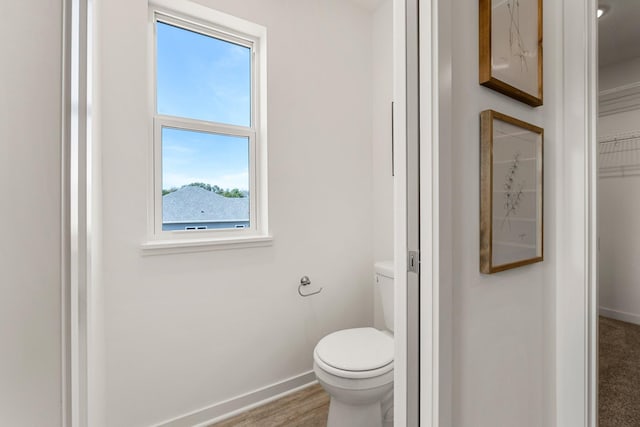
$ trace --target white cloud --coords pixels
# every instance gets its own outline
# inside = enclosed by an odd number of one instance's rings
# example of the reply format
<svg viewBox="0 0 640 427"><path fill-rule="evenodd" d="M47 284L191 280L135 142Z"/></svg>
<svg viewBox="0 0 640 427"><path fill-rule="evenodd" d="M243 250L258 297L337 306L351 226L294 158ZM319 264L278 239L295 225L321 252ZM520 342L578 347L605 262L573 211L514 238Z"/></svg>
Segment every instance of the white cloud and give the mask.
<svg viewBox="0 0 640 427"><path fill-rule="evenodd" d="M248 171L240 172L241 173L222 175L220 178L220 182L223 184L216 184L223 188L231 188L229 189L237 188L241 190L248 190L249 182L249 177Z"/></svg>

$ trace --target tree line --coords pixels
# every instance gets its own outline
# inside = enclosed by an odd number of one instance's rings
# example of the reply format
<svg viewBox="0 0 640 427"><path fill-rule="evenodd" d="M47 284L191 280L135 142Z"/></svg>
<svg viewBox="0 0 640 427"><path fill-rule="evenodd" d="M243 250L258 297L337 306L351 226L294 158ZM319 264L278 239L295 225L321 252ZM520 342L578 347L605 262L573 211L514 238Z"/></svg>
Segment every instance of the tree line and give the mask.
<svg viewBox="0 0 640 427"><path fill-rule="evenodd" d="M173 187L169 189L163 189L162 192L163 196L171 193L188 186L192 186L199 187L204 189L215 193L224 197L233 198L243 198L248 196L248 192L240 190L236 188L230 189L224 189L216 185L212 185L205 183L198 182L194 182L180 187Z"/></svg>

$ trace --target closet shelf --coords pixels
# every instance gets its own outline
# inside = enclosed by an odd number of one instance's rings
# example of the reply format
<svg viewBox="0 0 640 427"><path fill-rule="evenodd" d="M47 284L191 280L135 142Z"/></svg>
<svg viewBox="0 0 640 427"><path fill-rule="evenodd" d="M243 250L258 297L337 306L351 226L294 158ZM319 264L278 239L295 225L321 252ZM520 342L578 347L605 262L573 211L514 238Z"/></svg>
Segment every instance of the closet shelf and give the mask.
<svg viewBox="0 0 640 427"><path fill-rule="evenodd" d="M599 138L599 176L602 178L608 178L634 176L640 175L640 132L633 132Z"/></svg>

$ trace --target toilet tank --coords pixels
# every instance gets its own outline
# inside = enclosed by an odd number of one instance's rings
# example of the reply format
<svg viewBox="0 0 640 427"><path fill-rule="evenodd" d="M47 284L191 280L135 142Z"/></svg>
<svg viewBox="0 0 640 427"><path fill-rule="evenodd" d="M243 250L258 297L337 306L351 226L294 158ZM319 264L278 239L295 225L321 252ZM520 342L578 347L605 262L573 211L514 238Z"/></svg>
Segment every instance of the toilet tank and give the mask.
<svg viewBox="0 0 640 427"><path fill-rule="evenodd" d="M394 331L394 265L393 261L383 261L374 263L375 281L375 285L379 293L382 307L385 324L390 331Z"/></svg>

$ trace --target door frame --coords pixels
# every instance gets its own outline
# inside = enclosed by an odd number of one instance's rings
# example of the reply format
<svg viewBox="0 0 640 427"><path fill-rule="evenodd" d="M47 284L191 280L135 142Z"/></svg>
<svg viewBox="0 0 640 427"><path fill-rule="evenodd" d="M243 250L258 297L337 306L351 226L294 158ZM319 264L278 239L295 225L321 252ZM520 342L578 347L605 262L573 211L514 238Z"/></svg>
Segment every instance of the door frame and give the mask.
<svg viewBox="0 0 640 427"><path fill-rule="evenodd" d="M445 31L451 21L451 7L448 0L394 0L394 74L396 177L394 202L395 222L395 270L400 280L396 289L396 347L395 400L397 425L446 426L451 424L451 285L444 273L452 261L440 236L450 204L439 177L441 165L449 160L446 142L451 129L450 104L451 37ZM597 105L597 25L595 0L563 0L564 123L563 159L566 166L558 190L558 234L555 243L558 255L556 274L556 400L555 417L558 426L577 425L595 427L597 423L597 185L596 119ZM87 425L89 417L89 341L91 325L92 255L91 211L93 192L92 183L91 96L91 26L93 0L65 0L63 10L63 157L63 284L63 423L74 427ZM407 207L406 146L408 113L407 108L408 67L417 67L420 74L418 106L419 116L419 151L421 168L419 178L420 250L420 319L407 312ZM419 406L407 412L407 378L419 373ZM418 356L408 354L407 328L410 322L420 323ZM419 38L420 51L411 63L407 63L407 36ZM405 27L408 8L418 11L420 29ZM430 81L430 85L420 85L420 81Z"/></svg>
<svg viewBox="0 0 640 427"><path fill-rule="evenodd" d="M420 249L421 255L419 337L420 388L419 392L420 426L437 427L450 424L451 403L450 398L451 382L450 369L451 355L451 287L446 281L446 275L440 275L450 264L450 252L444 247L441 232L446 235L448 231L440 229L447 226L450 215L443 210L452 207L446 198L449 193L441 190L441 185L449 185L446 180L440 180L441 170L446 170L448 144L441 144L440 141L447 141L451 128L449 107L451 100L450 75L451 52L448 28L450 23L450 1L420 1L418 10L419 28L419 149L420 167L419 175L420 189Z"/></svg>
<svg viewBox="0 0 640 427"><path fill-rule="evenodd" d="M451 286L441 280L440 269L450 263L440 239L440 218L451 204L441 203L440 179L440 166L448 151L440 152L439 139L450 132L450 113L446 108L450 103L450 67L451 57L449 37L438 37L439 30L448 28L445 21L450 18L451 8L448 1L394 0L394 46L395 156L399 161L396 166L395 199L395 243L396 277L400 278L396 287L396 304L395 425L433 427L449 425L451 412ZM419 261L417 271L408 271L409 251L417 253Z"/></svg>
<svg viewBox="0 0 640 427"><path fill-rule="evenodd" d="M551 214L557 217L557 236L547 244L553 244L556 254L555 271L555 343L554 348L555 406L548 409L557 426L597 426L597 167L597 0L563 0L562 35L562 106L563 124L558 176L556 208ZM452 285L447 271L451 271L452 255L446 236L450 235L450 212L452 205L446 179L439 180L441 170L450 170L451 158L449 145L451 129L451 37L452 10L449 0L424 0L419 3L419 30L420 116L420 217L421 274L420 281L420 426L452 426ZM396 256L405 256L397 251Z"/></svg>
<svg viewBox="0 0 640 427"><path fill-rule="evenodd" d="M563 124L561 156L558 162L561 167L556 203L557 209L557 233L555 245L557 255L556 272L556 335L555 339L556 419L557 426L597 426L597 363L598 305L597 282L598 271L597 238L597 53L597 0L563 0Z"/></svg>
<svg viewBox="0 0 640 427"><path fill-rule="evenodd" d="M94 0L63 0L61 15L63 24L62 41L62 154L61 158L62 180L62 279L63 287L61 300L62 348L62 425L70 427L85 427L91 424L89 408L93 395L90 389L90 344L92 321L92 308L93 282L95 275L94 230L92 222L94 190L92 177L95 158L93 142L92 67L93 53L92 21Z"/></svg>
<svg viewBox="0 0 640 427"><path fill-rule="evenodd" d="M99 308L94 305L99 289L99 237L96 226L100 216L94 209L100 198L99 177L99 141L94 134L99 121L94 101L93 82L94 21L97 15L97 0L63 0L63 152L61 164L63 171L63 314L61 319L63 330L63 426L82 427L104 424L104 414L101 389L104 379L97 377L96 365L100 363L100 356L96 354L97 340L102 339L99 329ZM417 11L420 0L392 0L394 28L394 139L395 143L394 224L394 248L396 280L395 341L395 404L396 426L427 424L419 424L418 381L410 382L415 389L415 405L407 405L409 377L417 378L420 368L417 348L408 352L407 327L418 329L418 312L407 313L409 305L416 311L415 300L410 300L406 291L407 274L397 274L407 272L407 117L406 9L409 1ZM410 30L417 46L418 26ZM417 74L417 50L411 69ZM418 346L417 334L412 345Z"/></svg>
<svg viewBox="0 0 640 427"><path fill-rule="evenodd" d="M407 216L408 209L407 202L407 111L406 98L407 74L406 44L407 36L405 27L406 19L407 0L393 0L393 74L394 78L393 89L393 118L394 182L394 268L395 272L394 305L394 341L395 345L394 364L394 424L398 426L407 426L409 418L417 419L417 411L413 410L411 415L408 411L407 399L408 393L408 371L417 369L415 363L410 369L408 361L409 354L407 350L408 340L407 330L409 325L407 284L409 276L407 272L407 237L408 233Z"/></svg>

